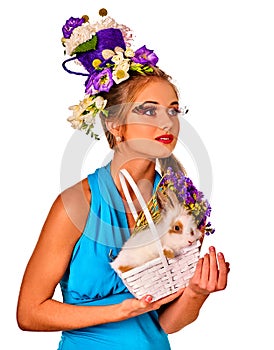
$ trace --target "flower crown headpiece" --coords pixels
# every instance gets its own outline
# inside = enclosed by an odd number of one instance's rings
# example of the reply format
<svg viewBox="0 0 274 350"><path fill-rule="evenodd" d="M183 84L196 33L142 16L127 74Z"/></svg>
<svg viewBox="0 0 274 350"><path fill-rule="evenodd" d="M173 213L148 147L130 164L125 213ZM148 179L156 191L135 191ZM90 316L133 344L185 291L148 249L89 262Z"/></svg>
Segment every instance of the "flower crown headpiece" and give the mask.
<svg viewBox="0 0 274 350"><path fill-rule="evenodd" d="M147 49L145 45L135 51L131 49L132 31L124 25L116 23L115 20L107 15L107 10L101 9L98 14L103 17L98 22L90 23L88 16L77 18L70 17L62 28L63 35L62 42L65 47L65 54L72 56L64 61L62 65L65 70L71 74L81 75L87 77L85 84L85 98L78 104L68 108L74 113L67 119L75 129L83 130L93 138L100 139L93 131L96 117L101 113L107 117L109 112L105 109L107 102L100 94L102 92L108 92L114 84L118 84L130 78L130 73L135 72L142 74L152 72L158 61L157 55L151 50ZM67 68L67 62L74 61L84 67L86 72L73 71Z"/></svg>
<svg viewBox="0 0 274 350"><path fill-rule="evenodd" d="M208 201L204 196L203 192L199 191L194 185L192 181L189 177L186 177L184 173L180 171L176 172L170 167L169 167L157 186L156 193L151 198L147 205L149 209L154 222L156 223L161 220L161 214L157 200L157 191L161 191L165 195L168 188L174 191L179 201L182 205L193 218L198 229L201 229L205 235L213 234L215 231L208 219L211 213L211 207ZM141 230L145 229L148 225L148 223L144 211L141 211L136 221L133 234L135 234Z"/></svg>

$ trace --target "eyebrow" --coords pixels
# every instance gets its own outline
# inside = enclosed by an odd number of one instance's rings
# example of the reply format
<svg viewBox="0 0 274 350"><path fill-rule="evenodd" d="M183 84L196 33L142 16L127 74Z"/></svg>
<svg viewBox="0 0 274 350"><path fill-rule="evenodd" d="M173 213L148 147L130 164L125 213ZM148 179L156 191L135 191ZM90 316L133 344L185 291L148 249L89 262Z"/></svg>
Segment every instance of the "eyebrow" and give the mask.
<svg viewBox="0 0 274 350"><path fill-rule="evenodd" d="M159 105L160 104L156 101L146 101L144 102L143 103L143 104L150 103ZM180 103L177 101L173 101L173 102L169 104L171 105L177 105Z"/></svg>

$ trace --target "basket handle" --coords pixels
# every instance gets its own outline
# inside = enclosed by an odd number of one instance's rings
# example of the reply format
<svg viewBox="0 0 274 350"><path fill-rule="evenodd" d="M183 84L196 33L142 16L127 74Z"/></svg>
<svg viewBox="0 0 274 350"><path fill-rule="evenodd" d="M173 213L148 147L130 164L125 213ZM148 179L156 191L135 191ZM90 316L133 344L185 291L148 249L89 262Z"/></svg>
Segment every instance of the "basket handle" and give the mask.
<svg viewBox="0 0 274 350"><path fill-rule="evenodd" d="M152 217L144 199L138 187L133 179L126 169L121 169L119 175L120 180L123 191L132 214L135 220L137 219L138 215L129 192L128 188L126 184L125 179L126 178L132 189L143 211L148 223L150 229L156 241L157 246L159 253L161 259L165 268L168 269L168 264L165 256L163 252L163 247L159 238L158 232L154 223Z"/></svg>

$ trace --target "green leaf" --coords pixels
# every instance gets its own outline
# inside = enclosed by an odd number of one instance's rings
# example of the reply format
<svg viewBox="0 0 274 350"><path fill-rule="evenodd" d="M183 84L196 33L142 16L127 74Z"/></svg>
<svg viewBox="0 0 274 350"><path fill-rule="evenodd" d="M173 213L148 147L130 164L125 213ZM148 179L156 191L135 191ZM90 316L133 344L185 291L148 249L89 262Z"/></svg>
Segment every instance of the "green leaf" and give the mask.
<svg viewBox="0 0 274 350"><path fill-rule="evenodd" d="M146 66L143 68L145 72L153 72L153 71L152 67L148 66Z"/></svg>
<svg viewBox="0 0 274 350"><path fill-rule="evenodd" d="M102 110L102 112L106 118L107 116L108 118L109 112L108 110Z"/></svg>
<svg viewBox="0 0 274 350"><path fill-rule="evenodd" d="M132 63L130 66L130 70L137 71L139 71L142 67L142 65L138 63Z"/></svg>
<svg viewBox="0 0 274 350"><path fill-rule="evenodd" d="M72 55L77 53L81 53L93 50L95 50L97 43L97 37L95 34L91 39L83 43L76 47L72 53Z"/></svg>

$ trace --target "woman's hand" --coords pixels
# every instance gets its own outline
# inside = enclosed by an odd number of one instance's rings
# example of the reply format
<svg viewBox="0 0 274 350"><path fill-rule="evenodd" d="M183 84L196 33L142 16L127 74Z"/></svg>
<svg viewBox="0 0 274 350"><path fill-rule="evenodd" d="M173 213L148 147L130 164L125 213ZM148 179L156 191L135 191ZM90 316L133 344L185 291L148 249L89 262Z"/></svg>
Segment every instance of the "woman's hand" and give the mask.
<svg viewBox="0 0 274 350"><path fill-rule="evenodd" d="M228 261L227 263L222 252L217 254L215 249L212 245L209 249L209 253L205 254L203 258L198 261L194 275L190 281L187 288L193 292L198 295L208 295L211 293L225 289L227 284L227 280L228 274L230 270Z"/></svg>
<svg viewBox="0 0 274 350"><path fill-rule="evenodd" d="M173 313L172 309L172 305L176 306L174 312L177 313L180 309L179 304L185 310L186 320L182 318L182 313L179 311L178 320L172 329L168 329L169 333L177 330L190 323L196 318L203 303L209 294L221 290L225 289L227 282L227 278L229 270L229 263L225 261L224 255L221 253L216 254L215 247L210 247L208 253L198 261L195 272L189 283L188 287L181 289L175 293L154 302L151 295L147 295L140 299L125 299L122 303L117 305L119 309L119 319L123 320L128 318L137 316L153 310L157 310L162 306L171 303L168 307L165 312L169 313ZM187 300L187 304L185 307L181 300ZM187 312L188 306L190 306L191 312ZM170 302L177 300L175 304Z"/></svg>
<svg viewBox="0 0 274 350"><path fill-rule="evenodd" d="M173 333L178 331L196 320L203 304L206 300L210 293L222 290L226 288L229 269L229 263L225 261L224 255L221 253L216 254L215 247L210 247L208 253L198 261L195 272L188 285L184 290L183 294L176 300L172 303L160 314L159 319L161 326L166 333Z"/></svg>
<svg viewBox="0 0 274 350"><path fill-rule="evenodd" d="M121 319L125 319L141 315L150 311L157 310L162 306L171 302L183 294L185 288L184 288L166 297L160 299L154 302L153 303L153 298L151 295L147 295L140 299L141 300L135 299L128 299L124 300L121 304L119 304L120 311L120 315Z"/></svg>

